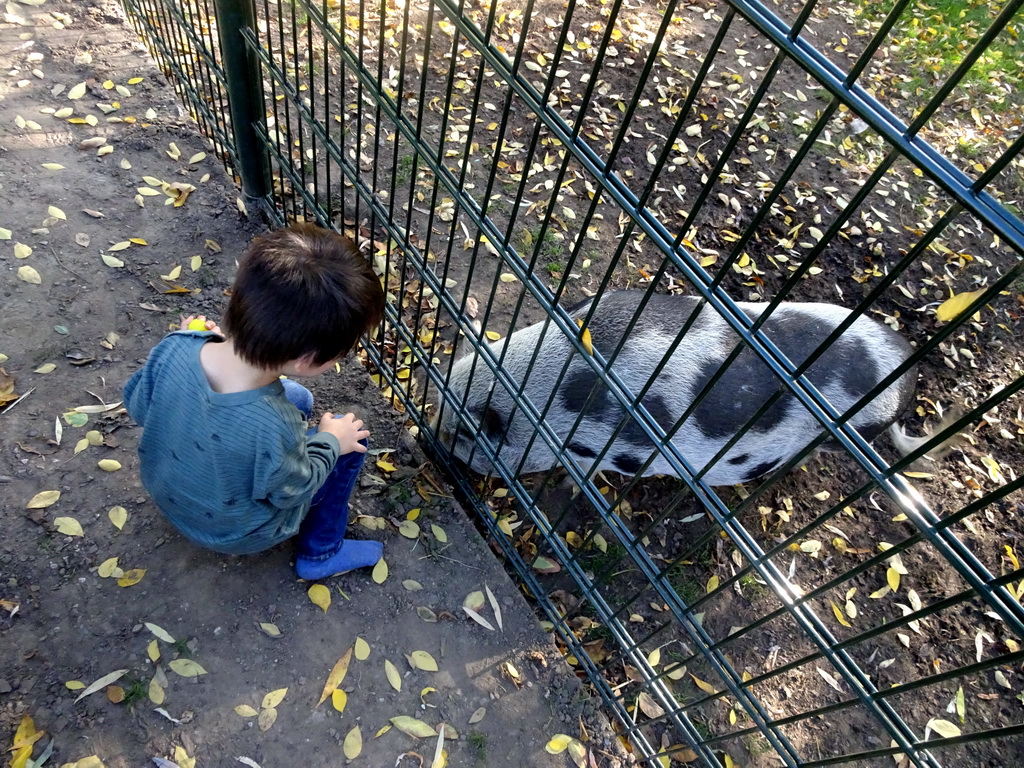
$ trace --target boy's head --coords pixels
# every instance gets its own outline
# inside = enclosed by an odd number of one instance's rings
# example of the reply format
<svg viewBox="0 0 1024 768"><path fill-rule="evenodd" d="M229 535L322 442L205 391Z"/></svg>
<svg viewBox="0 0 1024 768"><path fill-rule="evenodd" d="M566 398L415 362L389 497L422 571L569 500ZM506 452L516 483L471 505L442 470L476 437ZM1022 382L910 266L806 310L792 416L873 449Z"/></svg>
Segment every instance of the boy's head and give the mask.
<svg viewBox="0 0 1024 768"><path fill-rule="evenodd" d="M380 322L384 307L384 294L379 278L349 238L311 224L303 223L272 232L255 240L240 262L223 325L238 354L248 363L261 368L272 369L304 357L318 367L345 354L354 347L360 336Z"/></svg>

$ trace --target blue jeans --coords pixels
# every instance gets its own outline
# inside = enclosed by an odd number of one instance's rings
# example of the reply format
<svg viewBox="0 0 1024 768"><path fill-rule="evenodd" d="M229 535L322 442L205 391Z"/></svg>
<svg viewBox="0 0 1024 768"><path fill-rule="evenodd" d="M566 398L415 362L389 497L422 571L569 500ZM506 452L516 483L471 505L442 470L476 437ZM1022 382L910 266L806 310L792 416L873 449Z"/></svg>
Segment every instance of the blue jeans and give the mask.
<svg viewBox="0 0 1024 768"><path fill-rule="evenodd" d="M315 493L309 510L301 525L297 538L298 557L308 560L327 560L341 549L347 528L349 512L349 501L366 454L354 451L340 456L320 489ZM291 380L282 379L287 399L299 409L308 421L312 415L313 405L313 395L305 388ZM318 432L315 426L306 433L310 438Z"/></svg>

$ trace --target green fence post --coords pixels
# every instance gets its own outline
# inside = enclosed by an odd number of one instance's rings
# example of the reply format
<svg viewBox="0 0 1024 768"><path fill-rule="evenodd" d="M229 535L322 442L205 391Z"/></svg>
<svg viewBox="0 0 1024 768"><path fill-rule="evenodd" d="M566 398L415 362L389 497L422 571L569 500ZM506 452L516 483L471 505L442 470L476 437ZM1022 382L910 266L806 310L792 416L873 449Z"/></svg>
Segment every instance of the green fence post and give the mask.
<svg viewBox="0 0 1024 768"><path fill-rule="evenodd" d="M257 57L249 49L242 34L242 29L256 29L256 15L253 0L215 0L222 62L225 74L234 143L235 167L241 178L244 197L247 204L259 208L270 205L271 175L269 162L253 125L265 123L264 99Z"/></svg>

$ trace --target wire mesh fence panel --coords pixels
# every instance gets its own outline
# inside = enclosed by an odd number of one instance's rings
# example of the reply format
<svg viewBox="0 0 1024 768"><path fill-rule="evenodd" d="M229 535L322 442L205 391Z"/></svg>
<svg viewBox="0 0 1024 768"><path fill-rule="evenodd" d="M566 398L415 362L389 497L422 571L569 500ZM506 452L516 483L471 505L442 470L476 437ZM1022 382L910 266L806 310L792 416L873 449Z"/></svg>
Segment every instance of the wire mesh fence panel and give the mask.
<svg viewBox="0 0 1024 768"><path fill-rule="evenodd" d="M937 4L701 2L452 2L255 0L255 24L241 33L262 74L263 119L255 125L272 168L274 219L312 219L353 236L373 261L388 289L387 319L365 346L379 383L442 462L579 672L586 675L638 759L646 765L1011 765L1024 750L1021 703L1024 575L1020 566L1024 360L1019 339L1024 302L1021 99L1023 0L994 5L968 0ZM231 147L209 7L130 0L128 9L211 137Z"/></svg>

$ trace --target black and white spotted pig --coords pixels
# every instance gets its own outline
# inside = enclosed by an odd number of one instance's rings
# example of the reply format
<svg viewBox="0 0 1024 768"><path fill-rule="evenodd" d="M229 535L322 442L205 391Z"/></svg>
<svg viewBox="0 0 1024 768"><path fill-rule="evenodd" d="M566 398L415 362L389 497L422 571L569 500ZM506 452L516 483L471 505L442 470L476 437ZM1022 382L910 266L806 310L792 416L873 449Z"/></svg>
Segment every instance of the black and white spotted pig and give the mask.
<svg viewBox="0 0 1024 768"><path fill-rule="evenodd" d="M509 346L502 367L520 384L536 354L524 392L540 411L555 390L556 394L545 419L563 444L582 410L586 413L565 447L585 469L590 467L610 440L625 411L583 358L575 352L564 376L560 378L571 346L555 325L538 323L492 345L496 357L505 343ZM698 472L782 385L748 347L744 349L672 439L676 448ZM809 380L842 414L911 354L910 345L891 329L871 319L859 317L809 369ZM646 409L665 431L669 431L735 347L738 338L712 307L705 306L643 399ZM449 385L460 400L470 386L466 405L508 465L525 473L550 469L557 460L539 437L530 444L534 431L520 409L513 410L511 396L495 382L488 368L479 360L470 383L473 354L455 361ZM773 471L808 445L823 428L791 394L784 395L704 475L710 486L747 482ZM694 296L652 295L612 366L630 392L641 391L699 302ZM844 307L820 303L782 303L762 327L769 338L797 366L850 314ZM639 290L603 294L588 326L594 347L607 359L617 347L644 294ZM869 441L892 424L908 406L913 394L917 372L910 370L870 402L850 422ZM636 474L655 449L636 422L629 420L597 467L627 474ZM459 430L453 452L478 472L488 474L492 466L464 430ZM445 406L438 425L442 439L451 445L458 421L452 408ZM643 474L674 474L668 462L659 454ZM753 320L764 310L765 304L739 303L740 308ZM592 299L569 310L572 319L586 317Z"/></svg>

